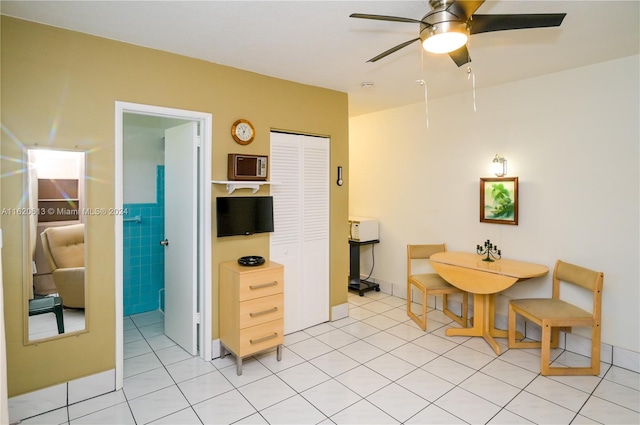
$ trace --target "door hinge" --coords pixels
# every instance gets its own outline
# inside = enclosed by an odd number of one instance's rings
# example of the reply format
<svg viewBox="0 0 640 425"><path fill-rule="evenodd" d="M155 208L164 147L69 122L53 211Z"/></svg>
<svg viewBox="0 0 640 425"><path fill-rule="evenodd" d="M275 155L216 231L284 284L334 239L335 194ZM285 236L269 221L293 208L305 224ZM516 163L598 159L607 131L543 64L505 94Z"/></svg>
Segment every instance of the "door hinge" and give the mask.
<svg viewBox="0 0 640 425"><path fill-rule="evenodd" d="M196 313L194 318L195 322L195 324L200 324L201 320L201 315L200 313Z"/></svg>

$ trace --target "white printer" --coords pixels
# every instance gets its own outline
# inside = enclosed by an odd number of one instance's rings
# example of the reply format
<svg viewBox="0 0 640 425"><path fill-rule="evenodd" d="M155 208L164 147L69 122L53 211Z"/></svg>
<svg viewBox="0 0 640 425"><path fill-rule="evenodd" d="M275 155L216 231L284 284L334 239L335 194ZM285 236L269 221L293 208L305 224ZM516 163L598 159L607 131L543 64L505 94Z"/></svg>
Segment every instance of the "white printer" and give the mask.
<svg viewBox="0 0 640 425"><path fill-rule="evenodd" d="M362 242L377 240L379 239L379 225L377 219L362 217L349 217L349 228L350 230L349 239L353 241Z"/></svg>

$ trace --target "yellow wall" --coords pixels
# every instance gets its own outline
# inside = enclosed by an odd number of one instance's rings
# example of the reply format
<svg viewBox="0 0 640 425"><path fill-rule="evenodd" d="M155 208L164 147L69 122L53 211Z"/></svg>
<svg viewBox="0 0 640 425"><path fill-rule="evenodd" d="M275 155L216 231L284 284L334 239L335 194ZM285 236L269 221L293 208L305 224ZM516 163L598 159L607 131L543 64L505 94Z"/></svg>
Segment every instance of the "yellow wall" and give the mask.
<svg viewBox="0 0 640 425"><path fill-rule="evenodd" d="M62 148L77 148L87 151L87 208L108 208L114 206L114 118L115 100L212 113L213 119L212 179L226 179L226 157L227 152L269 153L269 131L275 129L330 136L331 140L331 177L339 164L344 167L346 184L341 187L331 183L330 305L345 303L347 297L348 249L346 241L348 209L348 107L345 93L290 82L172 54L23 21L2 16L1 49L2 172L0 208L20 207L22 192L21 160L24 148L35 145ZM22 259L23 239L21 216L10 214L0 217L4 235L3 263L9 395L13 396L113 368L115 364L115 249L113 217L88 217L88 224L88 333L32 345L23 345L24 312ZM269 240L265 235L219 239L212 237L213 305L217 305L218 285L217 264L249 253L268 256ZM234 143L230 135L230 126L238 118L250 119L256 128L256 140L246 148ZM223 186L213 186L212 198L225 194ZM214 338L218 338L217 308L213 320ZM269 190L264 188L258 193L266 194Z"/></svg>

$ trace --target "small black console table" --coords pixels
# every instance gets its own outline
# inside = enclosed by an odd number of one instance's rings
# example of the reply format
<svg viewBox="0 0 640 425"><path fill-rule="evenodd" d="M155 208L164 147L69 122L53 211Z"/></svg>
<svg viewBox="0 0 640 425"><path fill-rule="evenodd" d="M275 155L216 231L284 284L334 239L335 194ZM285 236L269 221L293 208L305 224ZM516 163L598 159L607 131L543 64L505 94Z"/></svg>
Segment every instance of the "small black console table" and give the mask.
<svg viewBox="0 0 640 425"><path fill-rule="evenodd" d="M360 247L363 245L370 245L379 243L379 240L363 241L364 242L349 240L350 250L350 271L348 289L353 291L357 291L360 296L364 296L364 292L374 290L378 293L380 290L379 284L360 279Z"/></svg>

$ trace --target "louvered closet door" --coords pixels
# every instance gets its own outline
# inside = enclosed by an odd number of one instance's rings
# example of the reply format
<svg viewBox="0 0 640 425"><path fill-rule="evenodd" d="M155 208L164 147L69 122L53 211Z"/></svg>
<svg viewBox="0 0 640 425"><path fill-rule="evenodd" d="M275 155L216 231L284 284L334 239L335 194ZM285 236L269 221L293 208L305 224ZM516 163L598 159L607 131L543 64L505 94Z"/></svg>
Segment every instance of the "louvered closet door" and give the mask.
<svg viewBox="0 0 640 425"><path fill-rule="evenodd" d="M327 321L329 316L329 139L318 137L276 133L271 133L270 180L278 184L271 185L271 193L274 198L274 229L270 241L270 259L285 265L285 333L291 333Z"/></svg>
<svg viewBox="0 0 640 425"><path fill-rule="evenodd" d="M302 236L301 191L302 183L299 166L302 149L297 135L271 133L270 180L278 184L271 185L271 194L274 198L274 231L270 237L270 259L284 265L284 332L287 334L301 329L300 282L300 254L302 247Z"/></svg>

